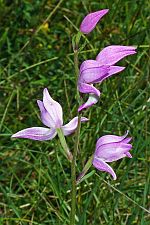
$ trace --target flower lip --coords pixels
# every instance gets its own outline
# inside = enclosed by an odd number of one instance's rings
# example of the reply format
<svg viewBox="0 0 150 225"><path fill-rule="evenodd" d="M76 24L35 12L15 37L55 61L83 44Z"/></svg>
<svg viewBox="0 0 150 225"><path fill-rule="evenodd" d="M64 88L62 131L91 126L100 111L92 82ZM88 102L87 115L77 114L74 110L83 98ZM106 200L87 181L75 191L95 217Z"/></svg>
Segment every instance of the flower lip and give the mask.
<svg viewBox="0 0 150 225"><path fill-rule="evenodd" d="M84 83L80 82L78 82L78 88L81 93L86 93L95 94L96 96L100 96L100 91L97 89L91 84Z"/></svg>
<svg viewBox="0 0 150 225"><path fill-rule="evenodd" d="M112 175L113 179L116 180L117 178L117 177L113 169L111 169L113 168L109 166L106 162L99 158L95 157L94 156L93 162L93 166L98 169L98 170L107 172Z"/></svg>
<svg viewBox="0 0 150 225"><path fill-rule="evenodd" d="M89 98L88 98L87 102L86 102L78 108L78 112L82 111L82 110L87 108L97 103L99 99L99 96L98 96L94 94L89 94Z"/></svg>

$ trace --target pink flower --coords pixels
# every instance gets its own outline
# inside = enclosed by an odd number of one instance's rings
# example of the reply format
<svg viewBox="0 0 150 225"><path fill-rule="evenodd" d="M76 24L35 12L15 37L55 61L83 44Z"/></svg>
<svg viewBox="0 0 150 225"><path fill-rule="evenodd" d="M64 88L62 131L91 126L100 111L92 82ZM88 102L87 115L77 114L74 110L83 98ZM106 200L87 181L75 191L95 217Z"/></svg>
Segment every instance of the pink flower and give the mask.
<svg viewBox="0 0 150 225"><path fill-rule="evenodd" d="M103 136L97 140L96 149L94 155L93 162L93 166L98 169L98 170L103 171L110 173L115 181L117 177L113 169L106 163L116 161L127 156L127 157L132 158L132 156L129 151L131 150L132 146L132 145L128 143L130 142L132 138L130 137L126 138L126 136L128 135L128 131L124 136L108 135Z"/></svg>
<svg viewBox="0 0 150 225"><path fill-rule="evenodd" d="M82 63L80 67L80 72L78 82L78 90L82 93L88 93L89 97L86 103L85 103L79 107L78 111L80 111L91 106L92 105L97 103L100 96L100 91L96 89L96 88L92 85L96 83L100 83L103 81L107 78L111 76L124 70L126 68L119 66L115 66L116 63L125 57L129 55L132 55L136 53L136 48L131 46L121 46L113 45L105 48L97 55L96 60L87 60Z"/></svg>
<svg viewBox="0 0 150 225"><path fill-rule="evenodd" d="M61 105L57 102L53 100L49 94L47 89L45 88L43 92L43 101L37 100L38 105L41 112L41 120L44 125L48 127L49 128L41 127L33 127L25 129L22 130L12 135L12 138L24 138L41 141L50 140L54 138L57 134L57 128L61 128L65 136L69 135L75 131L77 127L78 123L78 117L74 117L68 124L64 125L63 124L63 114ZM81 117L81 122L85 122L89 120L85 117Z"/></svg>
<svg viewBox="0 0 150 225"><path fill-rule="evenodd" d="M95 27L100 20L104 15L108 13L109 9L105 9L91 13L88 14L83 20L80 26L80 31L85 34L87 34L91 32Z"/></svg>

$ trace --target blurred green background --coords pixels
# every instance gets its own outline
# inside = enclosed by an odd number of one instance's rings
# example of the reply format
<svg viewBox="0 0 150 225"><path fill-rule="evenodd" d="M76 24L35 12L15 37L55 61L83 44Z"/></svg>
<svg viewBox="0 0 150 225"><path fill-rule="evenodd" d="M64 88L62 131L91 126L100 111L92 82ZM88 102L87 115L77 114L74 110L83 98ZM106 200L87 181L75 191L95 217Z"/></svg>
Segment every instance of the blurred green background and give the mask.
<svg viewBox="0 0 150 225"><path fill-rule="evenodd" d="M73 61L72 40L73 35L76 34L82 20L87 13L106 8L110 9L109 13L104 17L93 32L85 37L89 40L79 55L80 64L85 59L94 59L101 49L108 45L133 45L138 47L138 53L123 60L119 64L127 67L125 71L108 79L98 86L102 93L100 100L97 104L82 114L91 120L82 126L80 141L80 151L78 155L78 173L82 170L83 166L90 155L94 152L96 140L101 136L107 134L123 135L128 128L133 139L132 159L125 158L111 164L119 178L114 182L109 175L91 168L89 177L78 186L77 199L77 225L98 224L114 225L137 224L146 225L150 224L150 215L146 210L150 210L150 125L149 121L150 105L149 58L150 38L149 26L150 22L150 5L148 0L113 0L98 1L94 0L63 0L59 1L53 0L33 0L0 0L0 224L12 225L16 224L20 225L33 224L43 225L52 224L65 225L69 223L70 201L70 166L61 153L61 147L57 138L51 141L43 142L37 142L30 140L11 140L10 136L20 130L31 126L42 126L39 117L39 111L36 103L36 99L42 99L42 90L47 87L52 97L62 105L64 114L64 123L69 122L77 113L77 105L75 100L76 86ZM67 137L68 145L73 149L74 135ZM86 38L82 38L81 44L85 44Z"/></svg>

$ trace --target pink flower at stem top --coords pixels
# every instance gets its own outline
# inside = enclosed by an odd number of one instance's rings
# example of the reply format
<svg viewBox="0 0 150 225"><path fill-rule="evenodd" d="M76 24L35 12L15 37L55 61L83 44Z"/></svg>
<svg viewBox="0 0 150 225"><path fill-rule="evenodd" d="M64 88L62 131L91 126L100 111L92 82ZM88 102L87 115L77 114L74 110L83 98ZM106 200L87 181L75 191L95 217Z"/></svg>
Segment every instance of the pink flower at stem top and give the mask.
<svg viewBox="0 0 150 225"><path fill-rule="evenodd" d="M80 31L85 34L87 34L91 32L95 27L97 24L101 19L104 15L108 13L109 9L105 9L101 10L94 12L88 14L83 20L80 26Z"/></svg>
<svg viewBox="0 0 150 225"><path fill-rule="evenodd" d="M96 89L93 85L93 84L100 83L109 77L124 70L126 68L121 66L116 66L115 64L122 59L127 56L132 55L136 53L136 48L131 46L127 46L111 45L113 46L108 46L105 48L97 55L96 60L87 60L82 63L80 67L80 70L78 82L78 88L79 92L84 93L88 93L89 97L86 103L85 103L79 107L78 111L80 111L89 107L97 103L100 96L100 91Z"/></svg>
<svg viewBox="0 0 150 225"><path fill-rule="evenodd" d="M132 146L132 145L128 143L130 142L132 138L130 137L127 138L128 132L126 134L122 136L110 135L106 135L99 138L96 144L96 148L93 159L93 166L98 169L98 170L107 172L111 174L114 180L116 180L117 177L112 167L107 164L109 162L113 162L125 157L133 158L129 151L131 150Z"/></svg>

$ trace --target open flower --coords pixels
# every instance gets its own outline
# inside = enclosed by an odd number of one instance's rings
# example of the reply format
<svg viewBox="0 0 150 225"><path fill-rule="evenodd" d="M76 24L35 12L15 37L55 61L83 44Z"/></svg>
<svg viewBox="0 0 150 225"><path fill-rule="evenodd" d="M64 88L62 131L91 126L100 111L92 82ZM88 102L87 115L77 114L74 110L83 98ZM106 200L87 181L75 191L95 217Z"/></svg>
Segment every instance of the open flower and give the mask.
<svg viewBox="0 0 150 225"><path fill-rule="evenodd" d="M132 156L129 151L131 150L132 146L132 145L128 143L130 142L132 138L130 137L126 138L126 136L128 135L128 131L124 136L108 135L103 136L97 140L96 149L94 155L93 162L93 166L97 168L98 170L103 171L110 173L115 181L117 177L113 169L106 163L116 161L127 156L127 157L132 158Z"/></svg>
<svg viewBox="0 0 150 225"><path fill-rule="evenodd" d="M104 15L108 13L109 9L104 9L102 10L101 10L94 12L88 14L83 20L80 26L80 31L85 34L87 34L91 32L95 27L100 20Z"/></svg>
<svg viewBox="0 0 150 225"><path fill-rule="evenodd" d="M12 138L24 138L41 141L50 140L54 138L56 136L57 132L57 128L60 128L65 136L69 135L75 131L77 127L78 123L78 117L74 117L68 124L64 125L63 124L63 114L61 105L57 102L53 100L49 94L47 89L45 88L43 92L43 101L37 100L37 102L41 112L41 120L44 125L48 127L49 128L41 127L33 127L25 129L22 130L12 135ZM85 117L81 117L81 122L84 122L89 120Z"/></svg>
<svg viewBox="0 0 150 225"><path fill-rule="evenodd" d="M96 88L92 85L96 83L100 83L103 81L107 78L111 76L124 70L125 68L126 67L119 66L115 66L115 62L116 63L125 57L129 55L132 55L136 53L136 48L131 46L121 46L113 45L105 48L100 52L96 58L96 60L87 60L82 63L80 67L80 72L78 82L78 88L79 92L84 93L88 93L89 97L86 103L85 103L79 107L78 111L80 111L91 106L92 105L97 103L100 96L100 91L96 89Z"/></svg>

